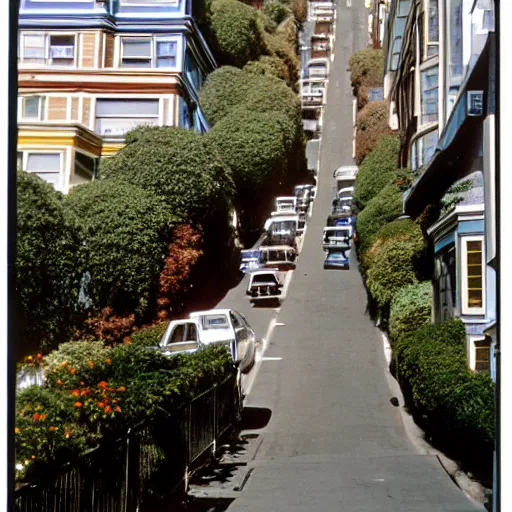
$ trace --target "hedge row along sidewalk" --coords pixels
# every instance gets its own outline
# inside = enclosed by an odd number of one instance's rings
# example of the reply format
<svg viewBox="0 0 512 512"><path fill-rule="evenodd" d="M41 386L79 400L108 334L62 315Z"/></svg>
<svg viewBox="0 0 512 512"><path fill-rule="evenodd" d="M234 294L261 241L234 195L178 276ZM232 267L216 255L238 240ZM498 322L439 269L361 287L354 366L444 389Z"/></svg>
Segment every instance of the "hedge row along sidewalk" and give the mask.
<svg viewBox="0 0 512 512"><path fill-rule="evenodd" d="M358 258L369 296L370 308L379 319L381 328L387 332L393 349L392 367L403 390L407 405L416 420L436 445L473 471L485 468L484 473L491 474L494 433L494 402L493 383L488 375L470 370L465 351L466 331L460 320L431 325L432 307L432 262L430 242L425 236L426 229L439 216L439 209L430 206L417 221L399 219L402 213L403 193L410 185L414 177L410 170L398 168L400 144L399 137L382 128L388 107L386 102L367 103L359 117L359 128L365 128L358 139L365 144L359 147L360 166L355 185L355 204L359 211L356 224ZM365 105L365 88L376 84L380 57L375 51L368 49L354 55L351 60L352 80L360 107ZM372 123L382 131L382 137L366 132Z"/></svg>

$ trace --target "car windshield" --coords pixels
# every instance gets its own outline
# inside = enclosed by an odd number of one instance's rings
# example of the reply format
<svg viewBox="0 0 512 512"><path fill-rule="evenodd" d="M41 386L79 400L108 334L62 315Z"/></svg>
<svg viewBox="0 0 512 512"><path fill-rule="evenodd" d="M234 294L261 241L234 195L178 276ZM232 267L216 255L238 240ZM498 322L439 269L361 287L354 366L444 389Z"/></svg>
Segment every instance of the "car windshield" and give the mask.
<svg viewBox="0 0 512 512"><path fill-rule="evenodd" d="M326 232L326 236L330 238L336 237L341 238L350 236L349 235L349 231L344 229L342 230L330 231Z"/></svg>
<svg viewBox="0 0 512 512"><path fill-rule="evenodd" d="M204 315L201 320L203 329L207 330L210 329L224 329L229 327L228 319L226 315L222 314L217 314L215 315Z"/></svg>
<svg viewBox="0 0 512 512"><path fill-rule="evenodd" d="M345 254L341 252L335 252L329 254L327 259L332 260L343 260L347 259Z"/></svg>
<svg viewBox="0 0 512 512"><path fill-rule="evenodd" d="M257 250L245 250L241 251L241 260L258 259L259 257L259 251Z"/></svg>
<svg viewBox="0 0 512 512"><path fill-rule="evenodd" d="M273 231L277 231L292 230L296 228L296 222L294 221L280 221L276 222L272 222L270 229Z"/></svg>
<svg viewBox="0 0 512 512"><path fill-rule="evenodd" d="M274 274L261 274L259 275L253 275L252 282L254 284L264 283L268 283L270 282L274 284L277 282L276 278Z"/></svg>

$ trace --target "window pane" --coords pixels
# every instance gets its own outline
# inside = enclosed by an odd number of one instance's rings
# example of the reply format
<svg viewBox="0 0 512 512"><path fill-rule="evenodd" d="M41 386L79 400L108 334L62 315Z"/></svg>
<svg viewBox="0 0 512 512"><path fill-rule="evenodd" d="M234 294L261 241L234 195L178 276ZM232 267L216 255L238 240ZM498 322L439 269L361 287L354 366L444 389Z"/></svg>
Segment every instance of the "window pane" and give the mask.
<svg viewBox="0 0 512 512"><path fill-rule="evenodd" d="M22 116L23 118L38 119L39 117L39 105L40 97L27 97L23 98L22 105L23 105Z"/></svg>
<svg viewBox="0 0 512 512"><path fill-rule="evenodd" d="M408 12L409 12L410 2L409 0L401 0L398 5L398 12L397 16L401 17L403 16L407 16Z"/></svg>
<svg viewBox="0 0 512 512"><path fill-rule="evenodd" d="M143 68L150 68L152 67L151 63L151 59L123 59L122 64L121 62L121 67Z"/></svg>
<svg viewBox="0 0 512 512"><path fill-rule="evenodd" d="M482 249L482 241L466 241L467 257L466 268L467 274L467 278L466 282L468 293L467 308L483 308L483 284Z"/></svg>
<svg viewBox="0 0 512 512"><path fill-rule="evenodd" d="M127 117L136 115L145 116L158 116L159 112L159 100L142 100L122 99L118 100L104 99L97 99L96 112L97 117L110 116L120 117L127 116Z"/></svg>
<svg viewBox="0 0 512 512"><path fill-rule="evenodd" d="M96 132L102 135L118 136L122 136L132 129L143 125L158 126L158 118L101 118L96 120Z"/></svg>
<svg viewBox="0 0 512 512"><path fill-rule="evenodd" d="M56 171L60 172L61 164L61 153L29 153L27 161L27 170L30 172L47 172Z"/></svg>
<svg viewBox="0 0 512 512"><path fill-rule="evenodd" d="M438 0L429 0L429 32L428 37L429 41L434 42L439 42L439 36L438 13Z"/></svg>
<svg viewBox="0 0 512 512"><path fill-rule="evenodd" d="M160 57L175 57L176 55L176 42L172 41L164 41L160 42L157 42L157 56Z"/></svg>
<svg viewBox="0 0 512 512"><path fill-rule="evenodd" d="M173 57L159 57L157 60L157 66L158 68L175 67L176 63L175 62L175 58Z"/></svg>
<svg viewBox="0 0 512 512"><path fill-rule="evenodd" d="M39 62L45 58L45 39L44 35L26 35L23 40L24 42L24 60L31 62Z"/></svg>
<svg viewBox="0 0 512 512"><path fill-rule="evenodd" d="M123 51L123 57L144 57L151 58L151 39L143 40L138 40L122 39Z"/></svg>

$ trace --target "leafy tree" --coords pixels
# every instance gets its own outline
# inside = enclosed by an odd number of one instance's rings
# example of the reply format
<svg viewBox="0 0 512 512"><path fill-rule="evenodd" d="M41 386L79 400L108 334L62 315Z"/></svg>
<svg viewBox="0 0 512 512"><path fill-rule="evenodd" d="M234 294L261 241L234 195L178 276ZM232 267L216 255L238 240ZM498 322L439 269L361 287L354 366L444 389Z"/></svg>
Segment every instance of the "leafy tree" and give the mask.
<svg viewBox="0 0 512 512"><path fill-rule="evenodd" d="M350 57L349 64L351 75L351 82L354 89L354 94L358 99L358 109L363 108L368 101L368 90L369 88L382 86L384 74L384 56L383 49L365 48L356 52Z"/></svg>
<svg viewBox="0 0 512 512"><path fill-rule="evenodd" d="M35 349L47 349L66 339L76 322L77 303L84 266L84 253L78 230L67 218L62 203L62 196L37 176L20 171L17 175L17 258L16 262L18 307L18 324L23 345L19 347L20 357Z"/></svg>
<svg viewBox="0 0 512 512"><path fill-rule="evenodd" d="M153 127L149 128L138 128L127 135L127 146L112 157L103 161L101 167L101 176L108 179L122 180L140 187L150 192L171 210L173 214L183 222L204 224L209 221L216 222L224 221L231 204L234 191L229 169L224 163L208 137L191 130L171 127Z"/></svg>
<svg viewBox="0 0 512 512"><path fill-rule="evenodd" d="M257 9L236 0L213 0L211 6L211 31L213 35L213 48L220 63L236 66L241 68L248 62L256 59L265 52L265 48Z"/></svg>
<svg viewBox="0 0 512 512"><path fill-rule="evenodd" d="M91 277L89 294L96 309L111 307L115 312L124 314L134 312L140 317L147 313L155 293L160 272L162 268L165 251L171 225L175 221L166 205L150 191L120 180L97 180L90 183L78 186L65 198L64 206L68 214L79 226L88 251L87 267Z"/></svg>
<svg viewBox="0 0 512 512"><path fill-rule="evenodd" d="M378 140L372 150L367 154L358 171L355 186L354 199L359 209L363 209L369 201L373 198L388 184L394 181L397 175L398 157L400 142L398 135L389 135Z"/></svg>
<svg viewBox="0 0 512 512"><path fill-rule="evenodd" d="M244 66L243 70L250 73L272 77L286 80L288 73L287 65L278 57L265 55L260 57L257 61L250 61Z"/></svg>
<svg viewBox="0 0 512 512"><path fill-rule="evenodd" d="M276 0L271 0L265 2L263 6L262 12L271 19L278 25L291 15L292 15L292 11L289 6L280 2Z"/></svg>

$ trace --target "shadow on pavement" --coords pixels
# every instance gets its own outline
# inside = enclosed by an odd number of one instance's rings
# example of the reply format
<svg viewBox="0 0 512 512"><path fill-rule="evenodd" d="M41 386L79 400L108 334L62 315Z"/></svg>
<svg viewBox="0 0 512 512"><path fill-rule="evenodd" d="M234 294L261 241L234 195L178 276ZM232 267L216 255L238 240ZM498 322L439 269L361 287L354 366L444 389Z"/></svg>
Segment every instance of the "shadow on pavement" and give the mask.
<svg viewBox="0 0 512 512"><path fill-rule="evenodd" d="M260 429L265 428L268 424L272 415L272 411L266 408L250 407L244 407L241 425L241 430L256 430Z"/></svg>

